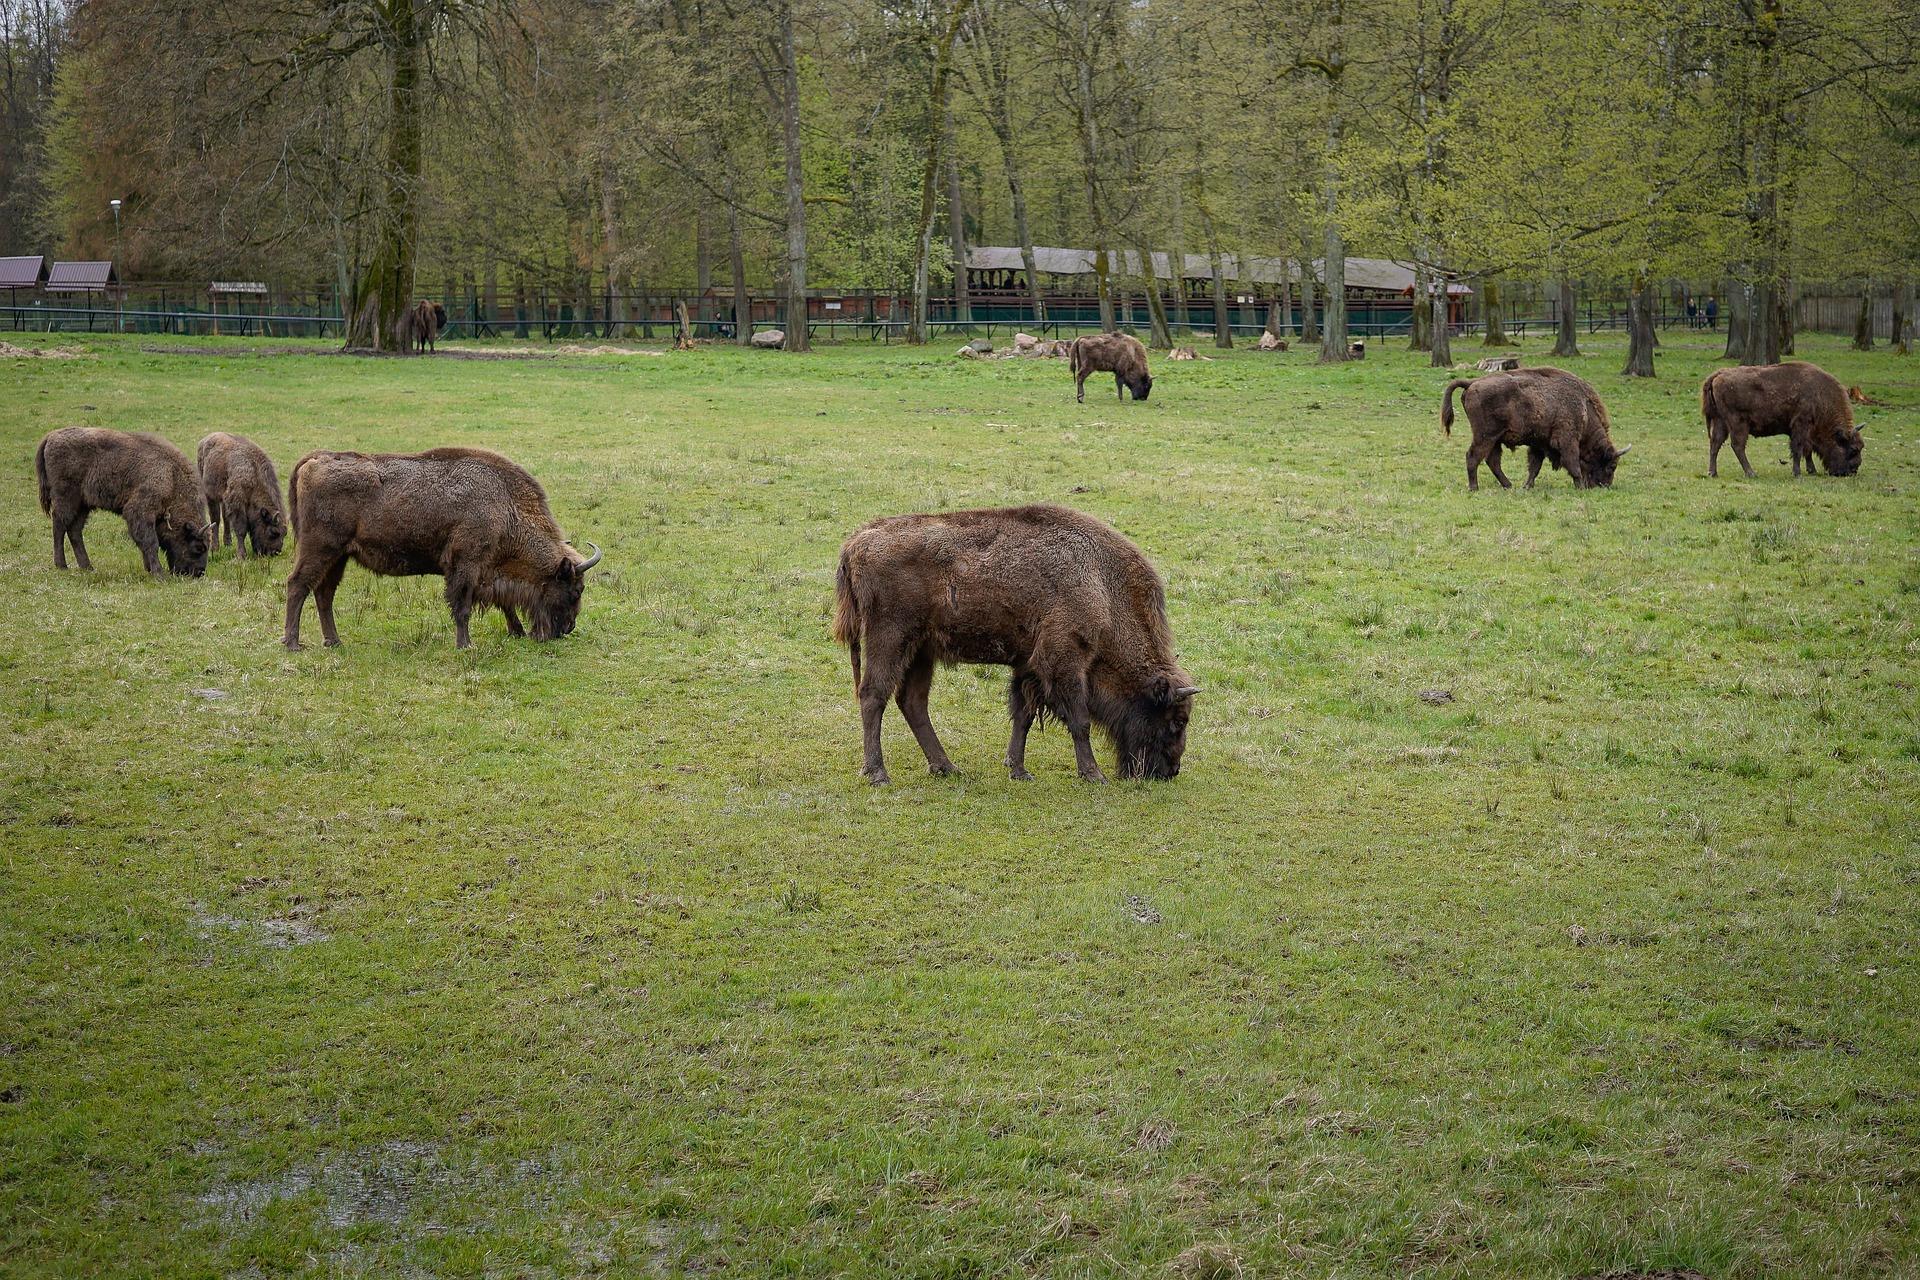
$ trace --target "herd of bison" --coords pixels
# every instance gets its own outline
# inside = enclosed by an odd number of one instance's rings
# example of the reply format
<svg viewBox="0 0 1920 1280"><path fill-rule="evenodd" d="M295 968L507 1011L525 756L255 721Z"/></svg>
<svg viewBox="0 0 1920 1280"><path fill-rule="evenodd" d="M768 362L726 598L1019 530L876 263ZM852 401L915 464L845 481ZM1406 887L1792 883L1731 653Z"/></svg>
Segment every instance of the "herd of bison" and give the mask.
<svg viewBox="0 0 1920 1280"><path fill-rule="evenodd" d="M1102 780L1088 734L1097 725L1112 742L1121 778L1169 779L1179 772L1195 685L1175 660L1162 580L1135 544L1099 519L1056 505L884 517L855 529L840 551L832 632L850 651L864 734L864 776L876 784L889 781L880 743L885 704L894 699L935 775L955 770L927 715L936 663L986 664L1010 667L1008 771L1025 780L1025 740L1034 722L1052 716L1068 728L1081 777ZM196 468L174 444L154 434L74 426L44 436L35 457L40 505L52 522L55 567L65 569L68 542L81 569L91 569L82 531L93 509L121 514L149 572L201 576L216 535L240 555L277 556L290 533L298 548L287 584L285 647L298 650L304 602L312 594L326 645L339 645L332 602L349 560L378 575L441 575L462 648L475 608L498 607L510 634L547 641L573 631L588 571L601 561L570 546L532 475L496 451L445 447L407 455L314 450L294 463L283 500L273 463L252 440L219 431L200 442ZM1566 471L1577 487L1609 486L1626 448L1613 445L1605 409L1591 385L1564 370L1541 366L1449 382L1440 419L1450 436L1457 390L1472 429L1466 469L1473 490L1483 461L1504 487L1503 450L1526 448L1529 488L1545 462ZM1857 473L1863 448L1845 387L1809 363L1718 369L1701 387L1711 476L1726 442L1750 478L1747 439L1787 435L1795 476L1818 463L1835 477ZM1076 339L1071 364L1078 391L1089 372L1113 371L1117 394L1143 399L1151 385L1144 347L1122 334Z"/></svg>

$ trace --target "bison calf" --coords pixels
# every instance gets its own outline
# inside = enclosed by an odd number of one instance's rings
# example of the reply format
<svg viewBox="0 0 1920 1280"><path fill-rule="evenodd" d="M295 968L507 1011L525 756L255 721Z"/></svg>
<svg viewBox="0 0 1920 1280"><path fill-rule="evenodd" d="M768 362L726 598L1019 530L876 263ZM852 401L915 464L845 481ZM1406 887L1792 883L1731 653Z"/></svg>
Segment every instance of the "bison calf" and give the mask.
<svg viewBox="0 0 1920 1280"><path fill-rule="evenodd" d="M1472 428L1473 440L1466 457L1470 492L1478 488L1477 471L1484 460L1503 487L1512 487L1501 466L1502 448L1528 448L1529 464L1526 488L1533 487L1544 461L1567 472L1578 488L1611 486L1618 461L1632 446L1614 447L1605 410L1595 390L1579 377L1558 368L1543 367L1494 373L1474 380L1456 379L1445 387L1441 422L1450 437L1454 392L1463 388L1462 403Z"/></svg>
<svg viewBox="0 0 1920 1280"><path fill-rule="evenodd" d="M204 438L198 446L198 468L207 511L221 544L233 543L240 558L246 559L249 539L255 554L270 557L282 553L287 523L275 470L266 453L247 437L217 431Z"/></svg>
<svg viewBox="0 0 1920 1280"><path fill-rule="evenodd" d="M581 603L585 573L601 560L598 548L586 559L567 543L551 514L543 489L526 471L496 452L473 448L440 448L412 455L314 451L297 461L289 477L288 504L299 547L287 586L285 647L298 650L300 618L307 595L313 593L326 645L340 644L331 604L349 559L380 576L442 575L461 649L470 645L469 620L475 607L500 607L512 636L526 635L516 611L526 610L535 640L555 639L573 631Z"/></svg>
<svg viewBox="0 0 1920 1280"><path fill-rule="evenodd" d="M1153 381L1148 369L1146 347L1134 337L1119 333L1105 333L1073 339L1068 350L1070 369L1076 379L1076 400L1084 402L1084 382L1094 372L1111 372L1115 375L1117 397L1124 400L1128 391L1137 402L1147 400Z"/></svg>
<svg viewBox="0 0 1920 1280"><path fill-rule="evenodd" d="M1701 403L1709 434L1709 475L1717 477L1717 457L1722 445L1729 442L1748 479L1755 477L1744 448L1749 437L1788 435L1794 477L1800 476L1803 458L1811 474L1816 456L1832 476L1851 476L1859 471L1863 449L1862 437L1854 422L1847 391L1837 379L1812 364L1794 362L1764 366L1720 369L1709 375L1702 386Z"/></svg>
<svg viewBox="0 0 1920 1280"><path fill-rule="evenodd" d="M209 545L199 483L187 458L177 446L154 434L73 426L45 435L36 452L35 465L41 509L52 518L55 568L67 568L64 543L70 541L80 569L93 568L83 541L83 528L92 510L103 509L122 515L149 574L161 575L160 558L164 553L169 571L177 575L198 577L205 574Z"/></svg>
<svg viewBox="0 0 1920 1280"><path fill-rule="evenodd" d="M1005 762L1013 779L1028 780L1023 753L1033 722L1052 714L1069 729L1081 778L1104 780L1089 743L1089 726L1098 724L1114 743L1121 778L1172 778L1180 768L1195 687L1175 661L1161 578L1136 546L1104 522L1061 506L1040 506L881 518L858 529L843 544L837 575L833 636L849 648L864 724L864 775L876 785L890 781L882 756L881 726L887 700L894 697L935 775L955 771L927 716L935 663L973 663L1009 666L1012 731Z"/></svg>

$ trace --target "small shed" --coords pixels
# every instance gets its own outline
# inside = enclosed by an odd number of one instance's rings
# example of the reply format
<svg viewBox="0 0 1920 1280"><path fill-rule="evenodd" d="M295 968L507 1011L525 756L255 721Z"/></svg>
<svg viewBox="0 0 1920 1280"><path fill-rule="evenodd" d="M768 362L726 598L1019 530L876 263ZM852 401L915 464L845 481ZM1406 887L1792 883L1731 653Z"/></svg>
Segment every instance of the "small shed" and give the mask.
<svg viewBox="0 0 1920 1280"><path fill-rule="evenodd" d="M47 280L48 272L45 258L41 256L0 257L0 290L40 289Z"/></svg>
<svg viewBox="0 0 1920 1280"><path fill-rule="evenodd" d="M217 336L220 332L220 302L223 297L233 298L231 315L240 318L240 333L249 333L249 322L243 310L244 299L250 296L258 299L257 309L263 318L266 310L266 298L269 291L267 283L256 281L212 281L208 289L212 304L213 330Z"/></svg>
<svg viewBox="0 0 1920 1280"><path fill-rule="evenodd" d="M43 287L48 294L87 294L119 292L121 283L114 265L111 261L88 261L84 262L55 262L49 271Z"/></svg>

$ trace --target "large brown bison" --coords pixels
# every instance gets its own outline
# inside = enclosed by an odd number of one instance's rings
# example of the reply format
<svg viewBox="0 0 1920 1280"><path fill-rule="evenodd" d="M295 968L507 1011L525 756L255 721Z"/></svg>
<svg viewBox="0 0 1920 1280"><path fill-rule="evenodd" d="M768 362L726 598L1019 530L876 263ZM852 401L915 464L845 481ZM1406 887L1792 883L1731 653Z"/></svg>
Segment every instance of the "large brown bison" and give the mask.
<svg viewBox="0 0 1920 1280"><path fill-rule="evenodd" d="M217 431L204 438L198 446L197 458L204 501L221 545L232 543L241 559L247 558L249 539L255 555L276 556L284 549L286 519L275 468L265 452L247 437Z"/></svg>
<svg viewBox="0 0 1920 1280"><path fill-rule="evenodd" d="M41 509L52 518L55 568L67 568L64 543L70 541L80 569L92 569L82 534L91 511L101 508L121 515L150 575L161 576L161 554L175 575L199 577L205 573L209 550L208 530L198 481L184 453L170 442L154 434L72 426L47 434L37 448L35 463Z"/></svg>
<svg viewBox="0 0 1920 1280"><path fill-rule="evenodd" d="M448 317L444 305L436 301L421 300L401 313L395 323L397 346L401 353L406 354L436 350L437 337L446 327Z"/></svg>
<svg viewBox="0 0 1920 1280"><path fill-rule="evenodd" d="M1121 778L1171 778L1179 772L1195 687L1175 660L1161 579L1137 547L1104 522L1057 505L887 517L860 527L844 543L838 566L833 636L850 649L864 732L864 775L876 785L889 782L881 747L881 725L887 701L893 696L936 776L955 771L927 716L935 663L974 663L1010 666L1009 707L1013 730L1005 761L1013 779L1028 780L1023 753L1033 721L1052 715L1067 725L1082 778L1104 780L1089 741L1089 724L1098 724L1114 743Z"/></svg>
<svg viewBox="0 0 1920 1280"><path fill-rule="evenodd" d="M307 595L313 593L326 645L339 645L331 604L349 559L380 576L442 575L461 649L470 645L469 620L475 607L500 607L512 636L525 635L517 610L526 610L535 640L553 639L572 632L580 608L585 573L601 560L598 548L587 559L568 544L550 512L543 489L527 472L497 452L456 446L407 455L312 451L296 462L288 482L288 504L299 548L287 583L286 648L298 649L300 618Z"/></svg>
<svg viewBox="0 0 1920 1280"><path fill-rule="evenodd" d="M1124 400L1128 391L1137 402L1148 398L1153 381L1148 369L1146 348L1138 339L1122 333L1104 333L1075 338L1069 346L1070 369L1076 379L1076 400L1084 402L1084 382L1094 372L1111 372L1115 375L1117 397Z"/></svg>
<svg viewBox="0 0 1920 1280"><path fill-rule="evenodd" d="M1755 477L1744 448L1749 437L1788 435L1793 475L1799 477L1803 458L1810 474L1817 457L1831 476L1853 476L1860 468L1863 440L1854 422L1846 388L1835 378L1814 365L1792 362L1765 366L1720 369L1709 375L1702 385L1701 404L1710 437L1709 476L1717 476L1717 456L1723 444L1729 442L1748 479Z"/></svg>
<svg viewBox="0 0 1920 1280"><path fill-rule="evenodd" d="M1608 416L1594 388L1577 376L1555 367L1538 367L1494 373L1474 380L1454 379L1445 388L1441 421L1446 434L1452 433L1454 391L1464 389L1461 402L1474 432L1466 462L1470 491L1478 488L1477 471L1484 460L1503 487L1512 487L1501 466L1502 448L1527 448L1530 457L1526 488L1533 487L1544 461L1567 472L1578 488L1611 486L1618 461L1632 446L1615 447L1610 439Z"/></svg>

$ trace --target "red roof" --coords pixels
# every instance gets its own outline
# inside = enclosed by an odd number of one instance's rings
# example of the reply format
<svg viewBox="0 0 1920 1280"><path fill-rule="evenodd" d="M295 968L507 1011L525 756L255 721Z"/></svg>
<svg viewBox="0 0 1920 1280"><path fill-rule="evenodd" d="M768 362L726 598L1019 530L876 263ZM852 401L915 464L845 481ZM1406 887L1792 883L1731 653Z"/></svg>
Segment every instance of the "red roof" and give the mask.
<svg viewBox="0 0 1920 1280"><path fill-rule="evenodd" d="M120 283L111 261L93 261L89 262L55 262L51 268L45 286L48 293L70 293L103 292Z"/></svg>
<svg viewBox="0 0 1920 1280"><path fill-rule="evenodd" d="M0 257L0 289L38 288L48 273L43 256Z"/></svg>

